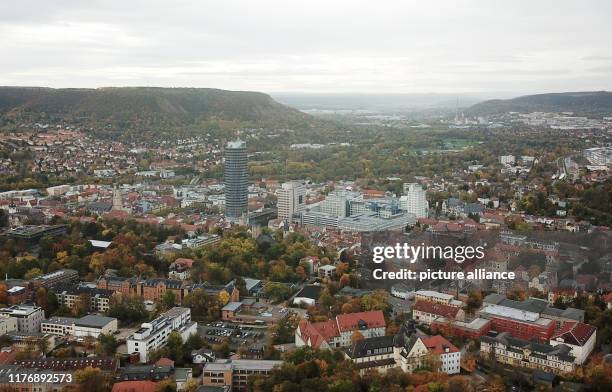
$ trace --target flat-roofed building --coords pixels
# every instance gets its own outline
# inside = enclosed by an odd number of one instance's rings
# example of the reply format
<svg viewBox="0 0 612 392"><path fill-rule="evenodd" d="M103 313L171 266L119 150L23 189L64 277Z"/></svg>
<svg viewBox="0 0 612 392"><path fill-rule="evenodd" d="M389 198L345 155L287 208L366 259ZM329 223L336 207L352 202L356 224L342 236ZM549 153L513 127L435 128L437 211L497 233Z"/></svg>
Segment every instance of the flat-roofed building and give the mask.
<svg viewBox="0 0 612 392"><path fill-rule="evenodd" d="M118 327L118 323L116 318L97 315L88 315L74 321L74 337L86 337L88 336L98 338L101 334L110 335L117 331Z"/></svg>
<svg viewBox="0 0 612 392"><path fill-rule="evenodd" d="M237 222L248 213L248 160L246 142L239 140L228 142L225 151L224 173L225 195L225 217L232 222Z"/></svg>
<svg viewBox="0 0 612 392"><path fill-rule="evenodd" d="M151 321L142 324L140 328L127 338L127 348L128 354L138 354L141 363L148 362L150 352L165 346L172 331L178 331L183 341L187 340L191 334L197 333L197 323L191 321L191 310L188 308L175 307Z"/></svg>
<svg viewBox="0 0 612 392"><path fill-rule="evenodd" d="M455 299L453 295L448 294L435 291L427 290L419 290L414 293L416 300L425 300L453 306L458 307L463 307L463 302Z"/></svg>
<svg viewBox="0 0 612 392"><path fill-rule="evenodd" d="M54 317L42 321L41 326L41 333L54 335L59 336L72 336L74 333L74 326L75 318L65 317Z"/></svg>
<svg viewBox="0 0 612 392"><path fill-rule="evenodd" d="M249 360L239 359L235 360L227 359L204 363L202 374L202 382L203 386L225 387L230 386L232 391L240 392L247 390L248 378L252 375L268 375L274 368L282 366L283 361L271 360Z"/></svg>
<svg viewBox="0 0 612 392"><path fill-rule="evenodd" d="M538 313L497 305L490 305L484 307L479 313L481 317L491 320L491 329L498 332L507 332L516 338L523 339L537 339L541 342L547 342L552 335L555 329L555 324L552 320L543 318Z"/></svg>
<svg viewBox="0 0 612 392"><path fill-rule="evenodd" d="M41 323L44 318L44 311L39 306L33 305L27 305L16 305L6 308L0 309L0 317L7 317L16 319L17 323L17 330L20 332L39 332Z"/></svg>
<svg viewBox="0 0 612 392"><path fill-rule="evenodd" d="M7 290L7 300L8 304L13 305L20 304L25 302L29 299L30 291L27 287L21 286L13 286Z"/></svg>
<svg viewBox="0 0 612 392"><path fill-rule="evenodd" d="M301 183L293 181L291 182L283 183L281 187L277 192L277 198L278 218L283 219L291 220L294 215L302 212L305 208L305 201L306 189Z"/></svg>
<svg viewBox="0 0 612 392"><path fill-rule="evenodd" d="M403 210L413 214L418 218L426 218L428 214L429 205L426 198L426 192L419 183L405 183L403 187L405 195L400 197L400 205Z"/></svg>
<svg viewBox="0 0 612 392"><path fill-rule="evenodd" d="M90 337L97 338L102 334L113 334L118 328L117 318L95 315L87 315L81 318L55 317L45 320L41 324L41 332L58 336Z"/></svg>
<svg viewBox="0 0 612 392"><path fill-rule="evenodd" d="M491 321L483 318L475 318L469 322L457 320L451 320L441 317L434 320L430 326L432 333L436 333L441 332L446 335L466 338L471 339L476 339L487 334L491 328Z"/></svg>

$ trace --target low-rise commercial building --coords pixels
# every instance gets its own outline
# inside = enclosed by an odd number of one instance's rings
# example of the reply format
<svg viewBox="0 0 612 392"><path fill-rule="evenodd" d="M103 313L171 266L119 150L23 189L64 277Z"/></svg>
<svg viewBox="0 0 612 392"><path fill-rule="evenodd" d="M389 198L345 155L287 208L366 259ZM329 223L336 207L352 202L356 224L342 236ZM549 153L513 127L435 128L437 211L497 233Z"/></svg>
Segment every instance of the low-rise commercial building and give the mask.
<svg viewBox="0 0 612 392"><path fill-rule="evenodd" d="M282 366L283 362L274 360L246 360L242 359L236 360L228 359L205 363L203 367L202 378L202 382L204 386L224 387L229 386L232 391L239 392L246 390L249 376L254 375L267 375L276 367Z"/></svg>
<svg viewBox="0 0 612 392"><path fill-rule="evenodd" d="M97 315L88 315L81 318L57 317L53 317L41 323L41 333L50 334L58 336L89 337L97 338L102 334L112 334L118 330L118 323L116 318L108 317Z"/></svg>
<svg viewBox="0 0 612 392"><path fill-rule="evenodd" d="M427 290L417 290L414 294L416 300L422 300L439 303L452 306L459 307L463 307L463 302L455 299L453 295L448 294L435 291Z"/></svg>
<svg viewBox="0 0 612 392"><path fill-rule="evenodd" d="M74 321L74 337L92 337L97 338L102 334L109 335L117 331L118 327L118 322L116 318L108 317L97 315L88 315Z"/></svg>
<svg viewBox="0 0 612 392"><path fill-rule="evenodd" d="M54 335L59 336L73 336L74 332L74 326L75 318L63 317L52 317L52 318L41 321L41 333Z"/></svg>

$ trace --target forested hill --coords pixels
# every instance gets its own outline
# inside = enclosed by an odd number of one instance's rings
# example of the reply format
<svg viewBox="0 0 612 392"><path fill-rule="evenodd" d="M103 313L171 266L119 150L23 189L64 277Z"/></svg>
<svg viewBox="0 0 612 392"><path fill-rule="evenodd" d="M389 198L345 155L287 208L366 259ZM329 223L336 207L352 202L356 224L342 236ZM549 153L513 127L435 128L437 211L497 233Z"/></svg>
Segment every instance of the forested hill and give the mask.
<svg viewBox="0 0 612 392"><path fill-rule="evenodd" d="M204 88L172 88L140 87L81 89L57 89L33 87L0 87L0 127L7 129L14 128L20 124L34 122L79 124L99 128L134 130L152 130L194 126L212 122L227 122L254 125L279 127L308 128L315 120L310 116L297 110L278 103L266 94L255 92L232 91Z"/></svg>
<svg viewBox="0 0 612 392"><path fill-rule="evenodd" d="M596 117L608 116L612 115L612 92L602 91L597 92L574 92L542 94L523 96L511 99L502 100L500 99L485 101L474 105L468 109L468 113L472 115L485 115L498 114L506 112L532 112L536 111L551 112L573 112L579 115L584 115Z"/></svg>

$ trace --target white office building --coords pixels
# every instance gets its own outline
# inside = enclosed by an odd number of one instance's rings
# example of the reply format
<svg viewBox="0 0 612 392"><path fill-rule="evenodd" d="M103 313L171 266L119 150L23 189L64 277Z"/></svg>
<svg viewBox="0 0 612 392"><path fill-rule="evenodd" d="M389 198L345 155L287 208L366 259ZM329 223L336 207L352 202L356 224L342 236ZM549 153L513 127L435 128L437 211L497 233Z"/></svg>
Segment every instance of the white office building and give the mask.
<svg viewBox="0 0 612 392"><path fill-rule="evenodd" d="M402 211L397 199L390 198L386 199L366 200L361 193L343 190L337 190L329 193L324 201L310 206L303 212L301 221L303 225L326 226L335 227L345 231L360 232L394 230L403 230L406 226L416 223L416 218L415 214Z"/></svg>
<svg viewBox="0 0 612 392"><path fill-rule="evenodd" d="M277 194L277 198L278 218L291 220L294 214L302 212L305 208L305 199L306 189L301 183L293 181L291 182L283 183Z"/></svg>
<svg viewBox="0 0 612 392"><path fill-rule="evenodd" d="M591 165L604 166L612 163L612 147L596 147L583 150L583 156L588 160Z"/></svg>
<svg viewBox="0 0 612 392"><path fill-rule="evenodd" d="M404 185L404 189L405 195L400 197L400 208L407 212L415 215L417 219L420 218L426 218L428 215L429 205L426 196L426 191L422 187L422 186L416 183L408 183Z"/></svg>
<svg viewBox="0 0 612 392"><path fill-rule="evenodd" d="M139 329L127 338L127 349L129 354L133 354L138 353L140 362L145 364L149 359L149 353L167 345L168 337L172 331L178 331L181 335L183 342L187 340L190 335L197 333L197 323L191 321L191 311L189 308L175 307L150 322L143 323Z"/></svg>
<svg viewBox="0 0 612 392"><path fill-rule="evenodd" d="M502 155L504 156L500 156L499 159L500 164L505 165L512 165L514 164L516 160L514 155Z"/></svg>
<svg viewBox="0 0 612 392"><path fill-rule="evenodd" d="M349 201L357 199L361 201L362 197L360 193L343 190L336 190L329 193L324 201L319 204L320 213L321 212L341 218L349 216L350 212Z"/></svg>

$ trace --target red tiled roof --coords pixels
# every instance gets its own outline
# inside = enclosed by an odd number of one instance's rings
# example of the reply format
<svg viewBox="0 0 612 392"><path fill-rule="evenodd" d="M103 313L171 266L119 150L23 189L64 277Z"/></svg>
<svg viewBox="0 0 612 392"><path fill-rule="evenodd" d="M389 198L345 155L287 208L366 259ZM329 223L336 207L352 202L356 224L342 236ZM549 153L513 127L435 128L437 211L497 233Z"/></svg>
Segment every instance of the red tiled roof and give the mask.
<svg viewBox="0 0 612 392"><path fill-rule="evenodd" d="M569 344L574 345L583 346L596 331L596 328L591 325L583 323L577 322L566 322L552 337L553 341L559 338L563 339L563 342Z"/></svg>
<svg viewBox="0 0 612 392"><path fill-rule="evenodd" d="M372 189L365 189L361 190L363 191L364 198L380 198L384 197L385 193L384 191Z"/></svg>
<svg viewBox="0 0 612 392"><path fill-rule="evenodd" d="M100 357L86 358L80 357L78 358L48 358L26 359L16 360L11 364L16 365L22 368L35 369L42 370L40 369L59 371L71 370L72 371L82 369L89 367L99 368L104 371L116 371L118 363L116 359L111 357Z"/></svg>
<svg viewBox="0 0 612 392"><path fill-rule="evenodd" d="M340 335L335 320L329 320L324 322L310 323L308 321L302 320L298 327L303 341L307 343L310 347L319 348L324 341L328 341L332 338Z"/></svg>
<svg viewBox="0 0 612 392"><path fill-rule="evenodd" d="M174 361L168 358L164 357L162 357L156 362L155 363L156 365L161 366L167 366L174 367Z"/></svg>
<svg viewBox="0 0 612 392"><path fill-rule="evenodd" d="M431 301L423 300L417 300L413 308L415 310L440 316L450 318L455 318L457 315L460 309L459 307L452 306Z"/></svg>
<svg viewBox="0 0 612 392"><path fill-rule="evenodd" d="M17 353L16 351L4 351L0 352L0 365L5 365L10 363L16 359Z"/></svg>
<svg viewBox="0 0 612 392"><path fill-rule="evenodd" d="M198 228L198 226L189 224L182 224L181 227L183 230L188 231L196 231Z"/></svg>
<svg viewBox="0 0 612 392"><path fill-rule="evenodd" d="M431 226L436 224L439 222L435 219L431 218L419 218L418 221L419 222L422 224L429 225Z"/></svg>
<svg viewBox="0 0 612 392"><path fill-rule="evenodd" d="M341 332L358 330L361 322L365 323L368 328L373 328L386 327L386 323L382 311L369 311L367 312L361 312L338 315L335 320L329 320L324 322L312 323L303 320L299 323L298 328L303 341L310 346L314 348L319 348L324 341L329 341L334 337L339 337Z"/></svg>
<svg viewBox="0 0 612 392"><path fill-rule="evenodd" d="M124 381L122 382L118 382L113 385L112 392L155 392L157 385L154 381Z"/></svg>
<svg viewBox="0 0 612 392"><path fill-rule="evenodd" d="M339 332L351 331L359 329L359 324L361 321L365 322L368 328L386 327L386 323L384 319L384 315L382 311L370 311L366 312L362 312L343 314L336 316Z"/></svg>
<svg viewBox="0 0 612 392"><path fill-rule="evenodd" d="M448 352L452 353L459 352L459 349L443 337L440 335L436 335L426 338L422 338L422 341L429 351L439 355L445 353L446 353L446 348L448 348Z"/></svg>
<svg viewBox="0 0 612 392"><path fill-rule="evenodd" d="M177 258L174 262L175 264L180 265L184 267L188 267L191 268L194 262L194 260L193 259L185 258Z"/></svg>

